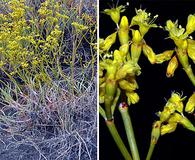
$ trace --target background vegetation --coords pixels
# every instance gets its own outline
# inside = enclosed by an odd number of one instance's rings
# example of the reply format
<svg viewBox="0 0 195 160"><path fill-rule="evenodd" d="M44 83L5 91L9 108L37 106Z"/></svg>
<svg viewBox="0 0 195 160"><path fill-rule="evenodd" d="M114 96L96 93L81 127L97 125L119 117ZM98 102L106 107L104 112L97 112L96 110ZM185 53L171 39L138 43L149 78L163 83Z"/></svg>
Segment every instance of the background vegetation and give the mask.
<svg viewBox="0 0 195 160"><path fill-rule="evenodd" d="M96 159L96 58L96 52L95 48L96 36L96 1L92 0L82 0L78 1L68 0L1 0L0 3L0 100L0 150L1 158L6 160L17 159L48 159L65 159Z"/></svg>

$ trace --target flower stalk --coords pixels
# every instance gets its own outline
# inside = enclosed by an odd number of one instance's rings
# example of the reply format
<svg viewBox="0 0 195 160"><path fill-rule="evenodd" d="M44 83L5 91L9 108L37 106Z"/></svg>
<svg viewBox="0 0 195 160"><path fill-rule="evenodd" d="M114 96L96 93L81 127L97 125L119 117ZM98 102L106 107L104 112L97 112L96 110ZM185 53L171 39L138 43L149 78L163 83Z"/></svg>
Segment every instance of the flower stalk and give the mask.
<svg viewBox="0 0 195 160"><path fill-rule="evenodd" d="M131 149L131 153L134 160L140 160L139 154L137 146L135 137L132 124L131 121L130 115L129 115L128 111L128 107L126 103L124 102L119 105L119 110L121 114L125 128L126 133L130 149Z"/></svg>
<svg viewBox="0 0 195 160"><path fill-rule="evenodd" d="M114 120L108 121L110 120L106 120L106 124L114 140L117 145L117 146L119 149L125 160L132 160L132 158L124 144L118 132L114 123Z"/></svg>

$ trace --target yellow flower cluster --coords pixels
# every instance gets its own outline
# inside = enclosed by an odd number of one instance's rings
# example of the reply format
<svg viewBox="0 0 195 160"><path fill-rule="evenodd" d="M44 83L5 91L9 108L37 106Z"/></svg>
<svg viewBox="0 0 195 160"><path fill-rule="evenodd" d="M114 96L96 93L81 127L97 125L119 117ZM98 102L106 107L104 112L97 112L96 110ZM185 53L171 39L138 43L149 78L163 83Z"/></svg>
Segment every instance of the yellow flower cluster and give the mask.
<svg viewBox="0 0 195 160"><path fill-rule="evenodd" d="M8 3L9 5L9 6L12 11L10 14L11 17L15 20L19 20L19 19L24 17L25 13L25 6L24 2L26 1L22 0L12 0Z"/></svg>
<svg viewBox="0 0 195 160"><path fill-rule="evenodd" d="M190 57L194 63L195 61L195 41L189 35L195 31L195 15L191 15L191 13L188 17L186 28L186 29L181 27L183 26L179 25L178 26L178 21L174 22L170 21L172 20L167 20L165 29L169 32L169 36L174 42L176 46L175 53L176 51L176 56L173 57L170 61L168 65L167 72L167 76L169 77L173 76L175 71L178 66L178 61L180 62L186 73L193 84L195 87L195 76L189 63L188 57ZM171 57L172 56L168 57L171 58Z"/></svg>
<svg viewBox="0 0 195 160"><path fill-rule="evenodd" d="M77 22L72 22L71 24L76 30L76 31L80 32L81 31L87 30L88 28L88 27L82 24L80 24Z"/></svg>
<svg viewBox="0 0 195 160"><path fill-rule="evenodd" d="M131 29L132 33L132 39L129 34L130 26L128 20L126 16L122 16L120 19L120 12L124 12L124 7L120 6L118 8L107 9L103 12L111 16L111 18L117 25L118 30L110 35L104 39L100 38L99 41L100 60L99 71L99 77L100 81L99 86L100 96L99 94L100 100L100 104L104 104L105 107L105 111L107 119L112 119L112 115L113 113L112 109L116 102L119 96L117 93L121 93L117 91L121 89L126 96L126 100L128 105L137 103L139 101L139 97L135 90L139 87L136 81L136 77L141 73L138 63L139 58L142 51L146 55L148 59L151 63L155 63L156 57L152 49L145 42L141 34L140 30L135 30ZM121 46L117 49L113 51L110 51L111 48L116 41L117 35L118 34L119 41ZM120 21L120 24L117 23ZM133 19L135 19L136 15Z"/></svg>
<svg viewBox="0 0 195 160"><path fill-rule="evenodd" d="M171 97L168 100L163 110L163 111L158 113L160 118L161 128L160 127L161 135L162 135L173 132L175 131L178 124L180 124L187 129L195 132L195 128L191 122L185 117L183 113L184 107L183 101L185 98L184 96L183 98L177 93L172 93ZM191 113L194 111L195 105L195 94L193 93L191 97L188 100L185 107L185 111L189 113Z"/></svg>
<svg viewBox="0 0 195 160"><path fill-rule="evenodd" d="M66 43L64 40L65 36L64 31L72 32L72 34L82 33L78 36L84 36L85 33L80 32L86 30L87 33L89 28L90 29L95 26L95 25L91 16L87 14L82 14L82 17L74 15L76 14L74 9L67 10L64 5L66 2L57 1L53 0L47 0L43 1L35 15L35 9L27 5L26 0L10 0L6 7L8 14L0 13L0 69L8 75L15 77L15 75L20 77L23 81L28 80L30 75L37 82L45 82L49 80L50 76L47 72L47 68L54 67L52 71L56 70L56 67L60 68L61 63L58 63L59 59L64 59L64 54L61 53L71 42ZM81 42L81 39L78 38L78 46ZM89 41L90 46L92 41ZM72 31L70 27L74 28Z"/></svg>

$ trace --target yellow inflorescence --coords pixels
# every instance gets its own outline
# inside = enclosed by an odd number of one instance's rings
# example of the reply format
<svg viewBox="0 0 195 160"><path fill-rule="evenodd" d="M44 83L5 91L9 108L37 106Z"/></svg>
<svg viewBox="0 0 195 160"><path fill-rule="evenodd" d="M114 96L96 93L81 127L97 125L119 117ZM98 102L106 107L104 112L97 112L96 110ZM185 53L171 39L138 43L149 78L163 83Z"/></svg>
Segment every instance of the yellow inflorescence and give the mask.
<svg viewBox="0 0 195 160"><path fill-rule="evenodd" d="M176 130L178 124L179 124L188 129L195 132L195 128L191 122L184 116L183 111L184 106L183 101L185 98L186 97L182 97L177 93L175 93L173 92L167 102L162 112L159 112L159 114L161 125L161 135L162 135L173 132ZM195 102L194 99L194 92L191 97L189 99L185 107L185 111L191 113L194 111Z"/></svg>
<svg viewBox="0 0 195 160"><path fill-rule="evenodd" d="M124 6L119 6L118 8L106 9L104 13L108 14L117 26L117 31L111 34L104 39L100 38L99 40L100 60L100 67L101 71L99 72L100 86L100 102L105 105L105 111L108 119L112 118L111 107L115 98L117 89L123 90L126 96L126 100L129 105L137 103L140 99L138 94L136 92L138 85L136 81L136 76L141 75L141 69L138 63L139 58L142 50L148 59L152 64L156 62L156 56L151 47L147 45L144 39L144 36L148 31L151 27L158 27L153 23L157 16L155 16L153 20L150 20L150 15L144 10L137 10L136 13L137 15L133 17L130 26L129 21L126 16L121 16L120 13L124 11ZM117 34L120 44L119 49L115 49L111 51L113 45L117 40ZM139 25L139 30L136 30L129 28L134 25ZM130 35L130 30L132 33L132 38Z"/></svg>

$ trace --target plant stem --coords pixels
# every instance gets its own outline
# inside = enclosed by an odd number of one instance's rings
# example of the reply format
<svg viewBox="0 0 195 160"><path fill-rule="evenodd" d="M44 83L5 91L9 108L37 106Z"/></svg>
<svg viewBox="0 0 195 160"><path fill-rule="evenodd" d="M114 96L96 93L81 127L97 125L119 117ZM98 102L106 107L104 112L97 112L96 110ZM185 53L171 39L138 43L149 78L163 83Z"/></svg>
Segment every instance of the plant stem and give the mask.
<svg viewBox="0 0 195 160"><path fill-rule="evenodd" d="M149 149L146 159L146 160L150 160L154 150L155 146L155 144L153 143L151 143Z"/></svg>
<svg viewBox="0 0 195 160"><path fill-rule="evenodd" d="M119 149L125 160L132 160L131 156L128 151L121 138L118 132L114 123L114 120L106 120L106 124L114 140L117 145L117 146Z"/></svg>
<svg viewBox="0 0 195 160"><path fill-rule="evenodd" d="M191 81L194 86L195 86L195 78L194 74L190 65L186 68L184 68L185 71Z"/></svg>
<svg viewBox="0 0 195 160"><path fill-rule="evenodd" d="M123 102L119 107L120 112L122 117L126 132L127 138L128 138L128 142L130 147L132 156L134 160L140 160L139 154L135 138L133 129L130 116L128 112L128 108L127 104Z"/></svg>
<svg viewBox="0 0 195 160"><path fill-rule="evenodd" d="M192 69L190 64L189 64L187 52L184 50L178 48L177 51L177 55L179 60L182 65L182 66L186 73L189 78L194 86L195 86L195 76Z"/></svg>

